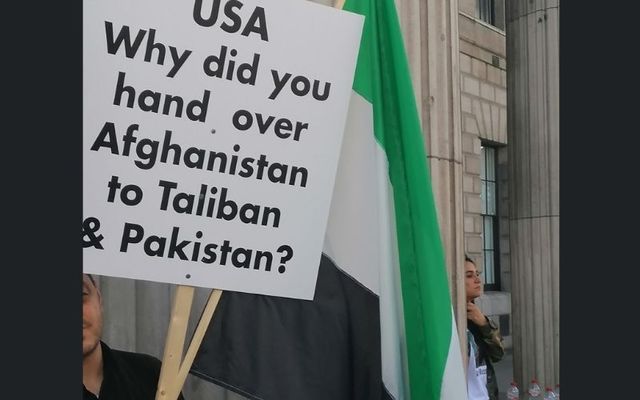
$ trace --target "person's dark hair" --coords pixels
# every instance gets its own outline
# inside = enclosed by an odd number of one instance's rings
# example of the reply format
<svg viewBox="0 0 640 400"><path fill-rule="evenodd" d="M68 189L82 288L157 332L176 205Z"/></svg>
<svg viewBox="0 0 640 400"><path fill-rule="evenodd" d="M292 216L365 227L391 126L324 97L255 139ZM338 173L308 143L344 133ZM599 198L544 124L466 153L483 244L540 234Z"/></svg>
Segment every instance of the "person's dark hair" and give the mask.
<svg viewBox="0 0 640 400"><path fill-rule="evenodd" d="M475 265L475 263L469 256L465 254L465 262L470 262Z"/></svg>

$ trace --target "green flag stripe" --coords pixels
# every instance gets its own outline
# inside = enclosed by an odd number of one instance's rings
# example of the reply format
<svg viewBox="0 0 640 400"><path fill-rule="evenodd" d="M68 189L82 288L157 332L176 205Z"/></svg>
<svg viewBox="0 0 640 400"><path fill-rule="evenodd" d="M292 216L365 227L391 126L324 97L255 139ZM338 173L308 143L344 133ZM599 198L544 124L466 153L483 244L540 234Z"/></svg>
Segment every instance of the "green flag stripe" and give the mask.
<svg viewBox="0 0 640 400"><path fill-rule="evenodd" d="M354 82L353 89L372 104L374 116L374 132L376 139L386 152L389 165L389 175L393 189L404 308L411 398L417 400L440 398L441 385L451 340L452 329L451 302L436 212L425 157L423 139L401 33L393 0L347 0L343 9L365 15L365 22Z"/></svg>

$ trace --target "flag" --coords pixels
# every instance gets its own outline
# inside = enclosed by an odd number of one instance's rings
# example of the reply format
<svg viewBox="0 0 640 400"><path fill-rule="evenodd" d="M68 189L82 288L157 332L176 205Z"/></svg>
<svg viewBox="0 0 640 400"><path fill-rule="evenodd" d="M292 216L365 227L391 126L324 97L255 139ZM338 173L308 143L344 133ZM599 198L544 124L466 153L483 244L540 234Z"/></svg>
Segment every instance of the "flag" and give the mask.
<svg viewBox="0 0 640 400"><path fill-rule="evenodd" d="M226 387L251 399L272 400L346 400L411 399L415 400L466 399L466 386L434 201L428 174L422 134L394 0L346 0L343 9L366 16L365 21L317 283L313 301L298 300L228 292L224 293L191 369L192 374Z"/></svg>

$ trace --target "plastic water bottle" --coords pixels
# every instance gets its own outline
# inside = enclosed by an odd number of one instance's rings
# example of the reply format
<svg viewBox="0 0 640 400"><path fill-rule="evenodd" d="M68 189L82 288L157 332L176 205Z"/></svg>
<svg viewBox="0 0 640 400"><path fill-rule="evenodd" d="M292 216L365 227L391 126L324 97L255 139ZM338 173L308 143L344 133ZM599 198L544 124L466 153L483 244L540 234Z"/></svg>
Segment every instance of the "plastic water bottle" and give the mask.
<svg viewBox="0 0 640 400"><path fill-rule="evenodd" d="M512 381L510 387L507 391L506 395L508 400L519 400L519 390L516 383Z"/></svg>
<svg viewBox="0 0 640 400"><path fill-rule="evenodd" d="M555 385L554 394L556 395L556 399L559 400L560 400L560 385L558 384Z"/></svg>
<svg viewBox="0 0 640 400"><path fill-rule="evenodd" d="M545 390L544 400L556 400L556 396L552 388L550 387L546 387Z"/></svg>
<svg viewBox="0 0 640 400"><path fill-rule="evenodd" d="M530 384L528 390L528 399L531 400L539 400L541 399L540 395L542 391L536 379L533 379Z"/></svg>

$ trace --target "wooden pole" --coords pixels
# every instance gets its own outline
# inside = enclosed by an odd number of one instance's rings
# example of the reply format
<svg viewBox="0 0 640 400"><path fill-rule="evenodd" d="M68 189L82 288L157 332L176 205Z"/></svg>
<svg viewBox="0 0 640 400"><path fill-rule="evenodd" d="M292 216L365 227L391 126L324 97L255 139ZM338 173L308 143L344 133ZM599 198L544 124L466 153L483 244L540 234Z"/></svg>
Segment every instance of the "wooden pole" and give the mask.
<svg viewBox="0 0 640 400"><path fill-rule="evenodd" d="M333 7L338 9L342 9L344 5L345 1L346 0L335 0L334 5Z"/></svg>
<svg viewBox="0 0 640 400"><path fill-rule="evenodd" d="M195 331L188 349L178 372L173 386L174 390L171 394L171 399L176 399L180 391L183 386L205 334L219 301L223 290L215 289L210 292L209 298L203 312Z"/></svg>
<svg viewBox="0 0 640 400"><path fill-rule="evenodd" d="M194 287L182 285L178 285L175 295L166 340L163 358L156 396L156 400L176 400L168 396L174 391L172 384L179 371L183 350L186 333L194 292Z"/></svg>
<svg viewBox="0 0 640 400"><path fill-rule="evenodd" d="M167 336L158 386L156 394L156 400L177 400L196 355L219 301L223 291L218 289L212 289L191 341L184 359L182 358L187 326L194 294L194 287L178 285L174 300Z"/></svg>

